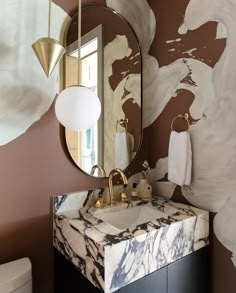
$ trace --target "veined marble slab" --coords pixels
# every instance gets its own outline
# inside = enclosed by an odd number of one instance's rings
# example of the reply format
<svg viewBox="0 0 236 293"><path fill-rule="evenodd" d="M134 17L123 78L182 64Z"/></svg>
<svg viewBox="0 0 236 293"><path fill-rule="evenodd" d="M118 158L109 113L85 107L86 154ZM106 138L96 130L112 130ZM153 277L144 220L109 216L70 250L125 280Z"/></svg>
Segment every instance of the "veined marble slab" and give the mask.
<svg viewBox="0 0 236 293"><path fill-rule="evenodd" d="M96 218L92 215L94 210L92 207L100 191L98 189L69 194L65 194L54 197L54 245L69 261L73 263L84 276L95 286L102 290L106 293L113 292L124 286L157 270L205 246L209 243L209 213L194 207L178 203L159 197L155 197L150 201L140 201L134 202L134 205L147 205L167 214L167 217L148 222L131 228L121 230L103 221ZM127 204L121 204L119 208L127 208Z"/></svg>

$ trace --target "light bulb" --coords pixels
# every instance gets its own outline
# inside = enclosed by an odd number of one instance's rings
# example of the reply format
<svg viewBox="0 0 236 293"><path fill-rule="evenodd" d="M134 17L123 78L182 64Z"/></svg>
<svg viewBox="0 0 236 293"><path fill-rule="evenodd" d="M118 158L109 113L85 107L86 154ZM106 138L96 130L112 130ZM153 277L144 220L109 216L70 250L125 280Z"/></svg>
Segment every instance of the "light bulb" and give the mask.
<svg viewBox="0 0 236 293"><path fill-rule="evenodd" d="M67 128L71 130L78 131L91 128L96 123L100 116L101 112L101 104L99 99L95 93L87 87L79 86L73 86L65 89L59 94L56 100L55 107L55 111L57 118L62 125Z"/></svg>

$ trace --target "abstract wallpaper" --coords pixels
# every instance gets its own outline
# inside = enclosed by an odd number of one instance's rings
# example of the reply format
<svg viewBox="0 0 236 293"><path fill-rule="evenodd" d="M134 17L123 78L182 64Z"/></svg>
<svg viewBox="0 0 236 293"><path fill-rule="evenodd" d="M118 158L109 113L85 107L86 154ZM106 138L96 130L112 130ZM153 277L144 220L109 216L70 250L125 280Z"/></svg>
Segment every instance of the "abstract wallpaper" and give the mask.
<svg viewBox="0 0 236 293"><path fill-rule="evenodd" d="M218 61L211 65L211 55L207 60L194 57L199 48L196 46L186 51L182 47L182 52L186 57L177 59L165 66L159 66L158 60L149 54L150 47L156 31L155 17L147 1L140 0L126 1L107 0L107 5L115 9L129 21L137 33L142 50L143 58L143 76L144 80L143 97L143 119L144 127L150 126L164 110L168 102L174 97L178 99L177 93L184 90L189 92L195 97L189 109L190 115L193 120L190 129L193 151L193 177L190 186L182 186L182 194L187 200L194 205L217 213L214 222L214 232L223 245L232 252L232 260L236 267L236 229L234 224L236 220L236 198L235 194L236 186L236 137L234 133L234 126L236 122L236 115L232 109L236 109L236 70L234 54L236 47L236 0L220 0L216 1L208 0L191 0L187 6L182 24L177 28L178 38L173 40L165 39L171 51L180 50L180 46L183 37L187 38L190 31L194 32L198 28L212 21L217 22L213 31L209 37L217 39L226 39L226 45ZM154 183L154 190L163 196L171 198L177 185L165 180L160 181L168 172L167 167L168 157L163 157L156 162L156 166L151 171L150 178Z"/></svg>

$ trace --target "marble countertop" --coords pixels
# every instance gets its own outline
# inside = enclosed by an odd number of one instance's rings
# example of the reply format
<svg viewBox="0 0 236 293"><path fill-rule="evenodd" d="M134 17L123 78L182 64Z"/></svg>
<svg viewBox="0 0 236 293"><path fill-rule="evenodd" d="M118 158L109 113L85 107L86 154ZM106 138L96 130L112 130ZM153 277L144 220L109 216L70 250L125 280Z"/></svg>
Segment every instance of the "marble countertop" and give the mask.
<svg viewBox="0 0 236 293"><path fill-rule="evenodd" d="M205 246L209 243L209 213L203 210L159 197L155 197L150 201L140 201L134 202L134 205L148 205L168 215L165 217L126 229L119 229L94 217L92 205L100 190L96 189L75 193L59 195L54 197L54 247L60 251L69 261L73 263L86 278L97 287L101 289L106 293L113 292L124 286L149 274ZM119 208L127 208L127 204L122 204Z"/></svg>

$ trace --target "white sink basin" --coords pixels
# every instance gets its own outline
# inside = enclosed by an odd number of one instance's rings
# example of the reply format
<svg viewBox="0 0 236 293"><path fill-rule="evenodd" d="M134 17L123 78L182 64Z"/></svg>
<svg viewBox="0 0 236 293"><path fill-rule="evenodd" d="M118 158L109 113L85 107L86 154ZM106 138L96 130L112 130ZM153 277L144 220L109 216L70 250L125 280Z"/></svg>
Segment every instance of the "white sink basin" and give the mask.
<svg viewBox="0 0 236 293"><path fill-rule="evenodd" d="M97 218L106 222L115 227L119 229L125 229L134 226L149 222L150 221L155 220L161 218L167 218L167 214L166 214L155 209L151 207L145 206L141 205L143 206L138 206L131 208L127 208L125 209L106 212L96 214L95 212L94 216Z"/></svg>

